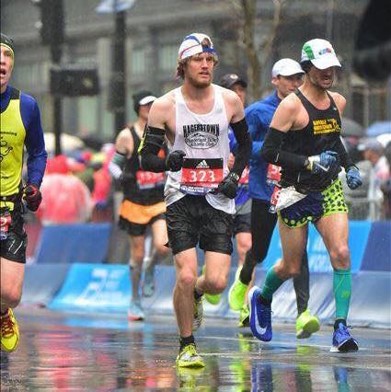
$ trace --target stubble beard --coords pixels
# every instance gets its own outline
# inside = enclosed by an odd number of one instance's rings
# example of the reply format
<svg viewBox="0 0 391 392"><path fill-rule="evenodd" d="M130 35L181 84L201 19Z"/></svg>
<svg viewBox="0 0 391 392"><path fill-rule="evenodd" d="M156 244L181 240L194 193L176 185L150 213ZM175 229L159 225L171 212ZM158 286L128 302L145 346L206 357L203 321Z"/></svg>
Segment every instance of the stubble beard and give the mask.
<svg viewBox="0 0 391 392"><path fill-rule="evenodd" d="M199 89L203 89L209 87L212 83L212 78L211 78L207 81L200 81L196 79L191 76L187 76L187 80L190 85L195 88Z"/></svg>
<svg viewBox="0 0 391 392"><path fill-rule="evenodd" d="M316 89L320 91L326 91L330 88L331 88L334 82L333 78L332 80L331 78L327 83L320 78L316 79L312 77L310 77L310 79L312 86Z"/></svg>

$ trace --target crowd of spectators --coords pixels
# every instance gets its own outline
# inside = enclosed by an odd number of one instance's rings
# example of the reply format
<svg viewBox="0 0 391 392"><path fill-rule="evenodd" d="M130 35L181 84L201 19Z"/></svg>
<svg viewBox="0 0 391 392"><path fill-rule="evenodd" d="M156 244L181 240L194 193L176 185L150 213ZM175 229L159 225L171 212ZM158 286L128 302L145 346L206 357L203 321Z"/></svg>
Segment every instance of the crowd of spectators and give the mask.
<svg viewBox="0 0 391 392"><path fill-rule="evenodd" d="M72 150L60 155L49 157L47 168L42 185L43 201L36 215L42 225L97 222L114 222L117 217L118 204L115 197L118 192L118 185L112 178L108 169L108 165L114 152L114 144L102 144L98 151L86 148ZM350 137L344 139L345 144L355 163L362 173L363 181L363 186L353 191L346 186L343 172L341 175L349 208L349 217L353 220L376 220L391 219L391 181L390 172L391 150L391 129L390 133L368 138L369 137L356 138L353 142Z"/></svg>
<svg viewBox="0 0 391 392"><path fill-rule="evenodd" d="M344 184L344 189L347 201L349 205L349 217L353 220L382 220L391 219L391 210L390 206L391 196L390 164L391 160L390 154L391 148L391 128L389 133L380 135L376 137L365 137L358 139L356 143L346 143L347 147L355 161L356 166L360 169L363 181L363 186L358 189L353 191L348 188L344 182L343 175L341 178Z"/></svg>

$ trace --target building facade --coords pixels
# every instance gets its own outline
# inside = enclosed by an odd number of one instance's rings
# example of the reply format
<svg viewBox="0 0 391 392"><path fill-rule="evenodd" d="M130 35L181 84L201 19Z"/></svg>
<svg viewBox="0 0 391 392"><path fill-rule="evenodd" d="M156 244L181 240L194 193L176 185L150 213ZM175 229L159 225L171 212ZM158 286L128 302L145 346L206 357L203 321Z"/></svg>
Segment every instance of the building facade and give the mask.
<svg viewBox="0 0 391 392"><path fill-rule="evenodd" d="M134 117L130 95L140 89L148 89L159 95L179 84L175 77L177 50L184 36L192 32L203 32L210 35L220 56L220 60L215 77L216 82L225 72L237 72L246 77L248 73L248 65L242 31L244 21L239 0L136 0L133 7L126 12L125 53L126 118L130 122ZM256 10L255 41L262 64L261 87L265 93L270 89L270 70L273 63L281 57L290 57L299 60L301 46L307 40L316 37L330 39L345 66L334 89L341 91L348 99L347 116L366 126L377 120L383 120L390 117L390 84L370 86L353 73L351 64L355 32L368 0L329 0L322 2L307 0L293 0L285 3L276 35L270 50L264 53L261 48L272 32L274 7L273 2L258 0ZM65 41L62 45L62 54L61 64L94 67L99 71L100 93L91 97L65 97L62 101L63 109L62 120L64 132L81 136L92 135L107 141L112 140L115 134L111 97L115 22L115 14L99 14L96 10L100 0L63 0ZM43 46L37 24L41 16L39 7L30 0L1 0L1 31L14 39L16 50L16 67L12 83L35 96L40 103L45 130L53 132L53 97L51 93L49 76L53 61L48 46ZM261 97L252 97L253 101Z"/></svg>

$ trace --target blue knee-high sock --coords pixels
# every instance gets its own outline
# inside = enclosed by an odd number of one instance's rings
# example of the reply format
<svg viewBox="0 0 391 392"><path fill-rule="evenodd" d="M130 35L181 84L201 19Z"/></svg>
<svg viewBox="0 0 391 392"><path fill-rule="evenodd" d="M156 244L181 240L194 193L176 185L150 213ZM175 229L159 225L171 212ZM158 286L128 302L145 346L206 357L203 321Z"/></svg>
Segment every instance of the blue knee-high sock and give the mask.
<svg viewBox="0 0 391 392"><path fill-rule="evenodd" d="M351 292L351 273L350 269L348 270L334 270L333 277L333 288L335 300L336 310L336 319L342 319L346 320L348 313L350 304Z"/></svg>
<svg viewBox="0 0 391 392"><path fill-rule="evenodd" d="M274 269L274 267L273 267L268 270L266 277L265 282L263 286L261 296L268 301L272 302L272 298L275 291L286 281L279 278Z"/></svg>

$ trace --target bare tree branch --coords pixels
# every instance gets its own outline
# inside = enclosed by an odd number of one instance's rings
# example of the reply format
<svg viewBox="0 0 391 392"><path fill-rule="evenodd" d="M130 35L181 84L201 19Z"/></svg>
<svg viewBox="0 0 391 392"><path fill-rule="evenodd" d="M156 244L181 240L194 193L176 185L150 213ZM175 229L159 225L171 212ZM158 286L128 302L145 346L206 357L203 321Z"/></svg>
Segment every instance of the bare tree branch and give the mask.
<svg viewBox="0 0 391 392"><path fill-rule="evenodd" d="M270 31L263 42L256 46L256 41L255 36L256 32L255 28L256 24L260 22L257 11L257 5L261 2L257 0L231 0L234 10L238 12L240 21L239 46L243 46L248 60L248 66L247 75L249 83L249 96L253 99L257 99L261 97L262 93L262 87L261 72L267 60L272 53L273 44L277 35L281 22L283 8L287 0L272 0L274 5L273 20L272 18Z"/></svg>

